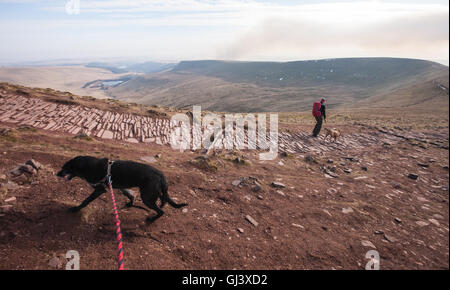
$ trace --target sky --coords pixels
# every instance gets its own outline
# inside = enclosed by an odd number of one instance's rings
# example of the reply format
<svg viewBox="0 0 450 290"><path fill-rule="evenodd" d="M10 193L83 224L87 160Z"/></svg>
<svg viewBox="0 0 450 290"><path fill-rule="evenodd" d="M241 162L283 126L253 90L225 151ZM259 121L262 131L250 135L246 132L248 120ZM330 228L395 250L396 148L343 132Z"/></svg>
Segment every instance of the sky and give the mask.
<svg viewBox="0 0 450 290"><path fill-rule="evenodd" d="M449 45L449 0L373 0L369 1L283 0L96 0L0 0L0 64L57 60L123 60L172 62L201 59L285 61L345 57L398 57L428 59L448 65Z"/></svg>

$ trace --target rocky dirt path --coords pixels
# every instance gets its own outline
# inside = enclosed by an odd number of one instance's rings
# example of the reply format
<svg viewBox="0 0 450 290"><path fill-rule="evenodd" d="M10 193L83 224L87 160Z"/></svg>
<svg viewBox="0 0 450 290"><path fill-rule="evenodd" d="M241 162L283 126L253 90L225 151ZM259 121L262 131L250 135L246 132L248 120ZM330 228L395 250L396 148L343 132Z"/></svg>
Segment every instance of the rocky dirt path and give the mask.
<svg viewBox="0 0 450 290"><path fill-rule="evenodd" d="M83 133L90 136L106 139L112 139L134 143L146 143L169 144L172 125L168 119L153 118L130 114L124 114L76 105L57 104L37 98L25 97L17 95L7 95L0 99L0 122L5 122L35 127L41 129L76 134ZM387 131L381 129L377 131L373 130L369 132L352 132L344 135L336 142L331 142L322 138L311 138L310 132L279 132L279 146L281 150L290 153L305 153L309 152L318 153L345 149L358 150L371 146L396 143L404 139L426 141L430 138L434 140L439 139L448 141L448 137L434 134L427 136L422 133L410 133L405 136L400 132ZM429 141L432 145L435 141Z"/></svg>
<svg viewBox="0 0 450 290"><path fill-rule="evenodd" d="M65 161L75 155L84 154L99 156L114 154L115 158L142 161L142 156L159 153L160 157L148 162L166 173L171 196L179 202L188 202L189 206L181 210L165 207L166 214L156 223L147 226L144 221L148 213L142 210L122 208L127 198L117 194L125 246L126 269L364 269L366 263L365 252L376 249L381 255L381 269L448 269L448 151L435 146L421 147L403 140L393 145L364 148L363 150L339 150L318 154L294 154L268 161L259 161L255 151L241 152L251 164L239 164L211 154L210 159L219 165L215 172L199 169L190 162L199 155L190 151L181 153L166 146L133 144L111 141L87 142L75 139L71 135L38 129L35 133L31 130L17 130L17 139L0 138L0 188L8 189L4 203L0 205L0 224L0 269L61 269L67 250L77 250L81 254L81 269L115 269L116 253L113 221L109 196L104 195L77 214L71 214L66 209L79 203L92 192L85 181L77 179L65 183L54 175ZM13 179L10 171L32 158L45 167L29 178L24 175ZM408 176L412 173L418 176L414 180ZM143 205L139 196L136 204Z"/></svg>

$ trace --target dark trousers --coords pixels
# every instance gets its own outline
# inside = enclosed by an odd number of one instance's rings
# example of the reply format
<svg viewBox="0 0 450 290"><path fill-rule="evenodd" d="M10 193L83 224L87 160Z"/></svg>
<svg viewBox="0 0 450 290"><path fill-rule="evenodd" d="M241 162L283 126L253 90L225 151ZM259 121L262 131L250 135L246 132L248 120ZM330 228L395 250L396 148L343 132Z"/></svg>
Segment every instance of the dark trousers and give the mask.
<svg viewBox="0 0 450 290"><path fill-rule="evenodd" d="M318 136L322 127L323 119L323 117L321 116L319 117L315 117L316 119L316 124L313 131L313 136L316 137Z"/></svg>

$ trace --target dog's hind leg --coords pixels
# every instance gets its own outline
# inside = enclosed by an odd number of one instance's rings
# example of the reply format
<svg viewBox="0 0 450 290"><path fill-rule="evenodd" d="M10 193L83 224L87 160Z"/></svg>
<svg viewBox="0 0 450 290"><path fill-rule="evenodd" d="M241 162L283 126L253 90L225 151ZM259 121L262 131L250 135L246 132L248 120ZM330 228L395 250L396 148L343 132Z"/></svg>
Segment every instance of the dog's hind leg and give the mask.
<svg viewBox="0 0 450 290"><path fill-rule="evenodd" d="M144 204L151 209L152 209L158 213L154 216L151 216L147 217L147 222L151 223L161 217L164 213L157 205L156 202L159 196L159 194L160 188L159 188L153 184L150 183L143 187L140 187L141 198Z"/></svg>
<svg viewBox="0 0 450 290"><path fill-rule="evenodd" d="M161 203L161 207L160 205L161 209L165 204L167 201L172 207L176 208L180 208L188 205L189 204L185 203L178 204L169 197L168 192L168 185L166 180L164 179L163 179L161 184L162 188Z"/></svg>
<svg viewBox="0 0 450 290"><path fill-rule="evenodd" d="M120 189L121 193L127 197L130 201L126 204L125 204L124 208L128 208L132 207L142 209L146 211L150 211L148 209L138 205L134 205L135 195L134 197L128 189Z"/></svg>
<svg viewBox="0 0 450 290"><path fill-rule="evenodd" d="M135 197L133 196L129 190L125 189L120 189L121 193L126 196L129 200L129 202L124 206L129 207L133 206L134 201Z"/></svg>
<svg viewBox="0 0 450 290"><path fill-rule="evenodd" d="M69 208L69 211L72 212L77 212L88 205L91 202L97 198L106 191L104 187L103 186L99 186L97 187L96 187L93 193L89 196L78 206Z"/></svg>
<svg viewBox="0 0 450 290"><path fill-rule="evenodd" d="M178 204L172 200L169 196L167 196L165 197L167 201L172 207L176 208L180 208L189 205L186 203L182 203Z"/></svg>

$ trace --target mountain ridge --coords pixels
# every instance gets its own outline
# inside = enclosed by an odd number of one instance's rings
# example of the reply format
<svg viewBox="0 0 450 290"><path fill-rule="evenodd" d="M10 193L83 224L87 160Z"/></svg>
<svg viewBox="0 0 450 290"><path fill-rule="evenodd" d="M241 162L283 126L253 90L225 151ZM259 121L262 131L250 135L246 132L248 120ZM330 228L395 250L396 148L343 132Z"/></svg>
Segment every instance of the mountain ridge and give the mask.
<svg viewBox="0 0 450 290"><path fill-rule="evenodd" d="M346 58L344 59L333 59L287 62L246 62L209 60L191 61L182 61L170 71L136 76L126 83L107 90L110 95L122 100L146 104L159 104L180 108L192 105L201 105L209 110L239 112L274 111L303 111L309 109L311 102L320 97L328 97L330 106L335 108L353 106L361 101L363 105L376 105L377 96L419 86L428 86L428 82L438 79L442 85L448 87L448 67L434 62L424 60L393 58ZM401 104L406 106L417 103L417 98L425 99L421 96L404 97ZM445 92L436 95L445 102ZM371 98L375 103L369 104L363 101ZM419 89L421 94L428 93Z"/></svg>

